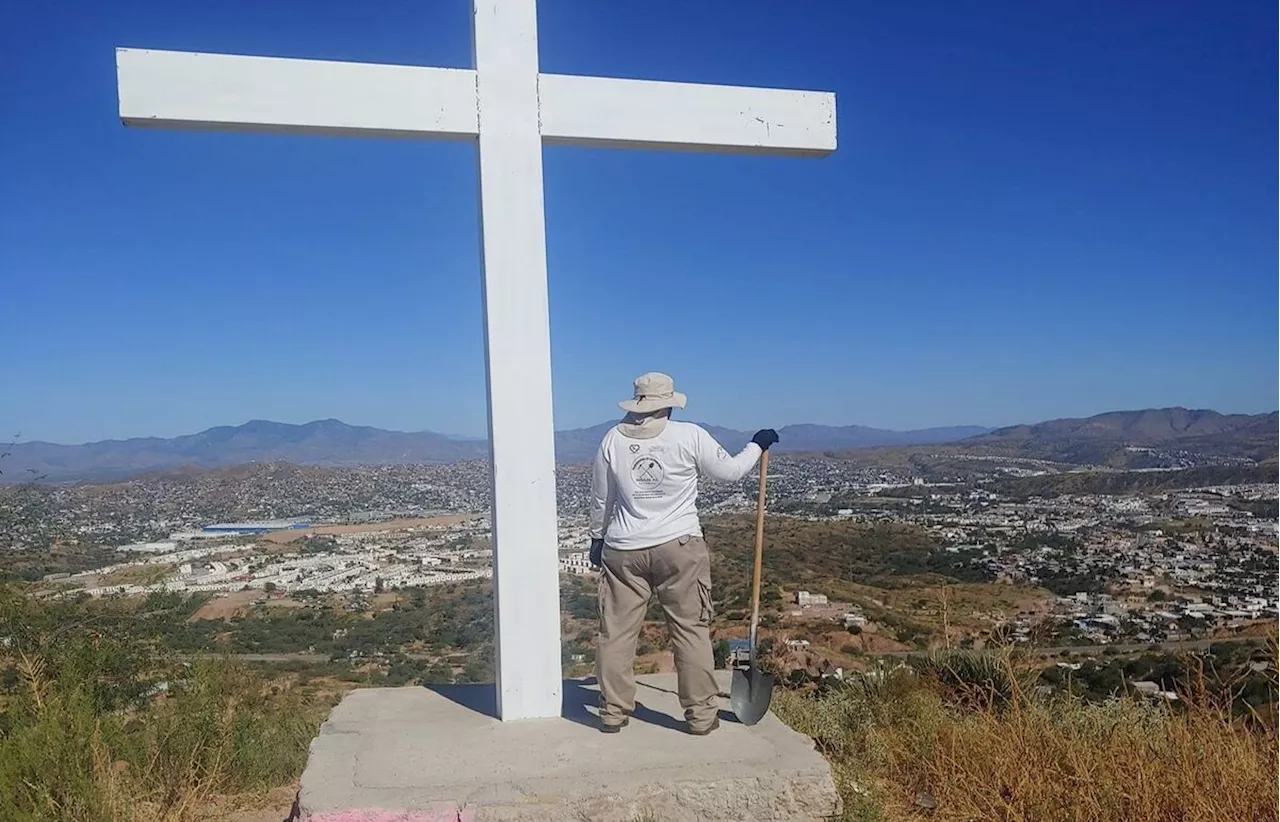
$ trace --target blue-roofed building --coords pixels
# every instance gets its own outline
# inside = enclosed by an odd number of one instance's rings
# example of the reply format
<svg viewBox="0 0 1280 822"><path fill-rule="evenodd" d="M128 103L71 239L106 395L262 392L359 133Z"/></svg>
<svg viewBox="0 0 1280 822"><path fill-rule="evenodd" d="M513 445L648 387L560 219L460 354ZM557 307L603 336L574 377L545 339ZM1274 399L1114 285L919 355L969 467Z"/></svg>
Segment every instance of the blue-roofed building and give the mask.
<svg viewBox="0 0 1280 822"><path fill-rule="evenodd" d="M312 524L310 519L292 519L288 520L254 521L211 524L201 529L206 533L263 533L280 530L308 528Z"/></svg>

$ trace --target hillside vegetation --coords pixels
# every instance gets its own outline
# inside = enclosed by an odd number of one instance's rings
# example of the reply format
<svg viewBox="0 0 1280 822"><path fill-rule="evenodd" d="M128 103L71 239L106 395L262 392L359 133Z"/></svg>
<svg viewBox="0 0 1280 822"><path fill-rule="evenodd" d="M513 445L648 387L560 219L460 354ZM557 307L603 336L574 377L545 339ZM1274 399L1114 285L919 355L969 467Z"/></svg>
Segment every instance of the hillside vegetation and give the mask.
<svg viewBox="0 0 1280 822"><path fill-rule="evenodd" d="M793 596L799 589L827 595L831 602L853 605L876 624L881 635L908 646L925 647L941 638L945 623L980 630L991 627L989 616L996 612L1008 615L1027 609L1048 598L1048 592L1035 588L1020 588L991 582L985 571L969 566L966 555L944 552L925 531L914 525L886 522L818 521L775 515L767 521L762 578L762 623L768 628L781 627L779 616L793 609ZM721 516L703 523L712 556L713 594L721 626L731 631L746 624L754 546L754 519L746 516ZM828 618L825 623L811 621L791 627L815 640L821 632L845 629ZM835 651L848 642L847 636L836 644Z"/></svg>
<svg viewBox="0 0 1280 822"><path fill-rule="evenodd" d="M885 522L869 523L846 521L814 522L796 518L776 516L766 523L763 579L793 589L820 584L839 588L853 582L884 588L900 587L924 575L939 574L944 568L944 561L936 556L937 546L924 530L912 525ZM754 519L746 516L718 517L706 523L704 531L713 554L713 574L718 571L717 585L735 591L743 578L749 578L754 550Z"/></svg>
<svg viewBox="0 0 1280 822"><path fill-rule="evenodd" d="M1127 822L1234 822L1277 818L1277 736L1275 720L1275 644L1272 638L1270 704L1265 714L1233 710L1230 682L1212 690L1198 668L1179 682L1177 703L1148 702L1122 690L1104 701L1089 701L1068 690L1037 697L1027 673L1011 657L962 653L939 655L914 667L900 666L871 678L859 677L816 690L779 691L773 709L791 726L812 737L831 762L845 805L844 820L895 822L1002 820L1009 822L1050 822L1084 820Z"/></svg>
<svg viewBox="0 0 1280 822"><path fill-rule="evenodd" d="M57 820L64 822L184 820L201 818L214 796L261 794L298 777L305 762L307 746L334 701L333 693L268 679L228 660L179 662L148 627L158 623L154 612L132 621L126 630L108 630L109 616L72 602L42 603L8 587L0 587L0 710L0 818L10 822Z"/></svg>

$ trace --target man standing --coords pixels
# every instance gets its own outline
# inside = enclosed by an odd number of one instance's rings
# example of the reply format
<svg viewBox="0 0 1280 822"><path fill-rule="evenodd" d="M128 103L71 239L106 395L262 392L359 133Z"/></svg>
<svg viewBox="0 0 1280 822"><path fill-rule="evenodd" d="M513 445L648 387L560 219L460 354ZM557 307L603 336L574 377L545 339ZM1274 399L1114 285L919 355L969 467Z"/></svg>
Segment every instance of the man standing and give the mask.
<svg viewBox="0 0 1280 822"><path fill-rule="evenodd" d="M601 731L613 733L626 726L634 707L636 689L633 668L637 639L650 598L656 593L665 615L675 658L680 702L691 734L705 735L719 727L717 697L710 629L712 618L710 562L696 507L699 478L736 482L755 466L762 452L779 440L773 429L761 429L738 455L731 456L700 425L670 420L671 408L684 408L687 399L666 374L649 372L634 380L634 397L619 404L628 414L603 437L594 463L590 533L592 563L601 567L598 598L600 620L596 661L599 686Z"/></svg>

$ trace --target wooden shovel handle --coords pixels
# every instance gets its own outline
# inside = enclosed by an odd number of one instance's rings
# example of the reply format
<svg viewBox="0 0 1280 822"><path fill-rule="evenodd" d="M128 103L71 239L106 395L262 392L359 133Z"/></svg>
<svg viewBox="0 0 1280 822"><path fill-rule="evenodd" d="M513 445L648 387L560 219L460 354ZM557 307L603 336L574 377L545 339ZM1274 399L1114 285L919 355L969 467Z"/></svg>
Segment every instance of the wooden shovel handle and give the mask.
<svg viewBox="0 0 1280 822"><path fill-rule="evenodd" d="M754 656L759 613L764 535L765 498L769 456L769 452L766 448L762 453L760 464L755 537L755 548L752 584L752 606L750 632L751 649Z"/></svg>

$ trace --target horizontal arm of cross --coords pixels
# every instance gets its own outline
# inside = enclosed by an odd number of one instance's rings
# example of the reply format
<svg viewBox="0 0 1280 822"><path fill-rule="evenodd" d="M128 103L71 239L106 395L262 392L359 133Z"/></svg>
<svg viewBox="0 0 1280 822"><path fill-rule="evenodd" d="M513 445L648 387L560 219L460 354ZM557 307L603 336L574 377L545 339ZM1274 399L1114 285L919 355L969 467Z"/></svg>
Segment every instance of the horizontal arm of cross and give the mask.
<svg viewBox="0 0 1280 822"><path fill-rule="evenodd" d="M303 132L387 137L464 138L477 135L476 74L473 70L117 48L119 115L126 125L273 132ZM540 131L546 143L742 152L765 154L828 154L836 149L835 99L832 93L548 74L538 75Z"/></svg>

